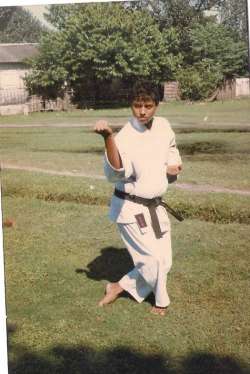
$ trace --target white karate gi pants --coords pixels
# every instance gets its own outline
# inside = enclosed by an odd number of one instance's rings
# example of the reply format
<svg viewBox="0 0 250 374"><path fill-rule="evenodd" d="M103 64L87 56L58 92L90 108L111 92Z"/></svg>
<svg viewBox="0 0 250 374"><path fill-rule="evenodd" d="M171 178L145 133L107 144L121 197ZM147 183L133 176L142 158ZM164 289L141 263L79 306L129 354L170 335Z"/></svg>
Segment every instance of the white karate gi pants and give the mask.
<svg viewBox="0 0 250 374"><path fill-rule="evenodd" d="M156 306L163 307L169 306L170 302L166 286L167 276L172 264L172 255L170 229L166 232L163 235L160 239L156 239L152 226L148 226L147 232L141 233L140 229L136 223L122 224L124 223L118 223L118 227L122 238L135 265L134 269L125 275L119 282L120 286L129 293L140 303L152 292L154 293Z"/></svg>

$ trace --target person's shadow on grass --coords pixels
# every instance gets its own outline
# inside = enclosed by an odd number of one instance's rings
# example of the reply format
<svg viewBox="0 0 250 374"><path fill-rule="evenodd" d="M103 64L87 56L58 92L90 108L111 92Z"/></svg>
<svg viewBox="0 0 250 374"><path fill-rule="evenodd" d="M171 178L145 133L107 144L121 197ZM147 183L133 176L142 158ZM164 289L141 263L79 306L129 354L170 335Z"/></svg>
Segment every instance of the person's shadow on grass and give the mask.
<svg viewBox="0 0 250 374"><path fill-rule="evenodd" d="M121 277L133 268L133 263L126 249L122 248L122 249L109 246L111 247L106 247L101 250L101 254L88 264L86 269L77 268L76 271L77 274L84 273L88 278L93 279L98 281L105 280L110 282L114 282L118 281Z"/></svg>
<svg viewBox="0 0 250 374"><path fill-rule="evenodd" d="M117 282L134 267L133 262L126 249L124 248L117 248L110 246L102 249L101 254L88 264L86 269L79 268L74 271L79 274L84 273L88 278L93 279L99 281L105 280L109 282ZM144 300L153 306L155 303L153 292ZM121 293L121 297L129 298L135 300L126 292Z"/></svg>

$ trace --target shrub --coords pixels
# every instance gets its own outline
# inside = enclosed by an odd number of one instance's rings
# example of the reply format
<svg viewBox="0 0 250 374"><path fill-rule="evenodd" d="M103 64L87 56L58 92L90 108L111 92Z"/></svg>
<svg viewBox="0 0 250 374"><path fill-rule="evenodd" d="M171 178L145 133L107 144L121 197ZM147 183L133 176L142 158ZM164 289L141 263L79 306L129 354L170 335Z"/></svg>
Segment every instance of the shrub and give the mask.
<svg viewBox="0 0 250 374"><path fill-rule="evenodd" d="M184 68L178 72L176 77L180 85L181 99L198 100L202 100L210 96L213 92L223 80L223 75L221 72L219 67L210 60L204 60L194 65Z"/></svg>

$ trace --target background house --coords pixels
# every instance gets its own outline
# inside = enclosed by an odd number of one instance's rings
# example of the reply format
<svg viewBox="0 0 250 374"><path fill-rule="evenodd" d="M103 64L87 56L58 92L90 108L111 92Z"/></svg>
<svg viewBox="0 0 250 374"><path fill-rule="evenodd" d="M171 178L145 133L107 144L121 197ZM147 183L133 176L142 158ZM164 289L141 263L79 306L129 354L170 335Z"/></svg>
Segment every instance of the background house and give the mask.
<svg viewBox="0 0 250 374"><path fill-rule="evenodd" d="M27 101L28 93L25 87L23 78L29 69L25 61L28 58L35 56L38 52L38 43L13 43L9 44L0 44L0 115L7 114L24 113L24 106Z"/></svg>

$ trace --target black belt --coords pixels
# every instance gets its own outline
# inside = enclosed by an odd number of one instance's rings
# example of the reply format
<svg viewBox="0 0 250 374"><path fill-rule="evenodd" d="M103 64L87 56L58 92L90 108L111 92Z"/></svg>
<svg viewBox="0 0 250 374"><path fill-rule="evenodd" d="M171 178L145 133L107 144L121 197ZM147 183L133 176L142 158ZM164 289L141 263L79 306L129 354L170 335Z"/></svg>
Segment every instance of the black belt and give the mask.
<svg viewBox="0 0 250 374"><path fill-rule="evenodd" d="M163 202L161 197L158 197L151 199L144 198L121 191L117 189L115 189L114 194L117 198L128 200L145 206L148 207L152 223L152 225L155 235L157 239L162 237L163 233L161 231L159 220L156 211L157 206L162 206L179 221L183 221L184 218L167 204L168 203Z"/></svg>

